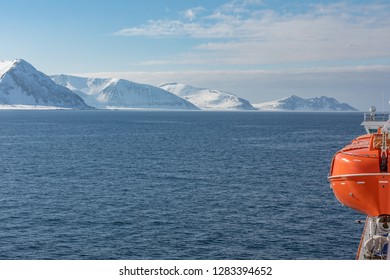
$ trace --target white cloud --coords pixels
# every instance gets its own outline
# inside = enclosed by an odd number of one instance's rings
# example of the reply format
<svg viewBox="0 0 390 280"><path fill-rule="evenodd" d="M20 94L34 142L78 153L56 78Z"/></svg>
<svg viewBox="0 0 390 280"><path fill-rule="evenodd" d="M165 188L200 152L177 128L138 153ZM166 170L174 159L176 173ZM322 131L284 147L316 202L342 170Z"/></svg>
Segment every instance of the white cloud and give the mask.
<svg viewBox="0 0 390 280"><path fill-rule="evenodd" d="M184 16L184 18L189 20L191 21L195 20L197 16L200 12L204 10L204 8L199 6L199 7L192 8L188 9L183 12Z"/></svg>
<svg viewBox="0 0 390 280"><path fill-rule="evenodd" d="M185 11L184 14L185 18L186 18L192 21L193 20L196 18L196 13L193 11L195 10L189 9Z"/></svg>
<svg viewBox="0 0 390 280"><path fill-rule="evenodd" d="M119 31L115 33L115 35L130 36L145 36L152 37L175 36L187 36L191 35L191 31L196 31L202 28L199 24L191 23L185 23L179 20L170 20L172 21L164 20L150 20L147 24L139 27L126 28Z"/></svg>
<svg viewBox="0 0 390 280"><path fill-rule="evenodd" d="M128 28L118 31L116 35L159 37L168 36L201 39L206 42L194 44L185 55L181 53L166 59L166 63L180 64L182 60L188 62L192 60L195 65L197 61L209 60L222 65L257 65L279 63L314 62L337 60L350 60L369 59L375 57L390 57L390 5L379 4L363 5L349 5L345 3L339 3L328 5L311 5L306 12L296 13L281 13L276 11L261 9L262 1L246 1L233 1L224 5L202 17L197 18L197 13L204 9L200 7L186 10L183 16L191 21L175 20L152 20L141 26Z"/></svg>
<svg viewBox="0 0 390 280"><path fill-rule="evenodd" d="M255 8L259 6L263 6L264 5L262 0L234 0L232 1L227 3L218 8L217 10L223 13L231 13L238 14L249 13Z"/></svg>
<svg viewBox="0 0 390 280"><path fill-rule="evenodd" d="M226 38L234 36L233 30L230 29L230 25L226 24L225 22L221 22L209 27L195 22L186 22L179 20L151 20L145 25L138 27L126 28L118 31L114 35L129 36L135 36L156 37L158 38L166 36L201 38Z"/></svg>

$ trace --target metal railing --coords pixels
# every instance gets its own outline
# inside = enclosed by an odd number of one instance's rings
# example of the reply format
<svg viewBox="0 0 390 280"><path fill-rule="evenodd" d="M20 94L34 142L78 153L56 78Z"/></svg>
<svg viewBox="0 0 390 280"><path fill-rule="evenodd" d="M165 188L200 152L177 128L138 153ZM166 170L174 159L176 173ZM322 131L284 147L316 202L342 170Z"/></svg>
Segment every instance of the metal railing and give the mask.
<svg viewBox="0 0 390 280"><path fill-rule="evenodd" d="M382 122L387 122L389 119L389 113L374 113L376 114L370 113L365 113L364 116L364 121L369 122L369 121Z"/></svg>

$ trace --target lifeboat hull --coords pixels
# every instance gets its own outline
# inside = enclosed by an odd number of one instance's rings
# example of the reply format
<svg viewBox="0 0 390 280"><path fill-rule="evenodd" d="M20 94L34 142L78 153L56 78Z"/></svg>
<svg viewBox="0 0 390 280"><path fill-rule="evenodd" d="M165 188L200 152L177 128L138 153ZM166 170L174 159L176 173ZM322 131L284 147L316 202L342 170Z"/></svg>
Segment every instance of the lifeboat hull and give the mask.
<svg viewBox="0 0 390 280"><path fill-rule="evenodd" d="M390 175L389 173L373 173L371 174L355 174L336 176L330 178L331 186L337 199L344 205L370 216L390 215L390 193L389 189Z"/></svg>
<svg viewBox="0 0 390 280"><path fill-rule="evenodd" d="M388 158L388 151L386 151L385 160L382 159L380 144L381 144L382 134L369 134L361 136L353 140L351 144L345 147L334 156L332 163L329 179L331 188L332 188L336 198L344 205L370 216L390 215L390 184L390 166Z"/></svg>

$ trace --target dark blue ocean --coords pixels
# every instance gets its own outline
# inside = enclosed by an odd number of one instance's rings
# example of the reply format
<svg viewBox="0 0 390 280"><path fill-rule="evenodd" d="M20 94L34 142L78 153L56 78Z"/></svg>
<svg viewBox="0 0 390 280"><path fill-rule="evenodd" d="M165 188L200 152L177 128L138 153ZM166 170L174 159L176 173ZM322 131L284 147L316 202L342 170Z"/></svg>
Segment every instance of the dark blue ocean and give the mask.
<svg viewBox="0 0 390 280"><path fill-rule="evenodd" d="M364 131L361 125L362 113L311 113L132 111L0 111L0 259L296 259L354 259L363 227L354 221L365 217L343 206L334 197L327 180L331 160L334 153Z"/></svg>

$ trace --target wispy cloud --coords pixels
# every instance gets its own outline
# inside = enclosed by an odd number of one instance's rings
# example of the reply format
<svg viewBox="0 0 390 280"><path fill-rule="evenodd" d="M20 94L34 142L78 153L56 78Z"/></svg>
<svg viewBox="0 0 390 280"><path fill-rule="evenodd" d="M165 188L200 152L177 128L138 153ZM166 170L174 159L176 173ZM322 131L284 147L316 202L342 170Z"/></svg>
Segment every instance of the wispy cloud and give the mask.
<svg viewBox="0 0 390 280"><path fill-rule="evenodd" d="M183 12L184 18L189 20L191 21L195 20L199 13L203 11L204 9L204 8L199 6L199 7L192 8L188 9Z"/></svg>
<svg viewBox="0 0 390 280"><path fill-rule="evenodd" d="M130 36L140 36L153 37L176 36L192 36L196 33L203 33L203 28L199 23L184 22L180 20L149 20L146 24L139 27L134 27L122 29L115 33L115 35Z"/></svg>
<svg viewBox="0 0 390 280"><path fill-rule="evenodd" d="M207 59L219 64L242 65L257 65L277 63L292 63L306 61L357 60L390 56L390 5L382 4L349 5L345 3L309 5L298 12L282 12L265 8L262 1L252 0L245 1L232 1L212 11L207 11L200 7L189 9L183 12L184 17L172 20L161 19L148 21L143 26L124 28L114 34L124 36L140 36L161 38L165 36L194 39L194 45L184 54L179 54L175 57L166 58L166 63L181 63L177 60L195 63Z"/></svg>

